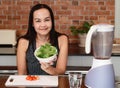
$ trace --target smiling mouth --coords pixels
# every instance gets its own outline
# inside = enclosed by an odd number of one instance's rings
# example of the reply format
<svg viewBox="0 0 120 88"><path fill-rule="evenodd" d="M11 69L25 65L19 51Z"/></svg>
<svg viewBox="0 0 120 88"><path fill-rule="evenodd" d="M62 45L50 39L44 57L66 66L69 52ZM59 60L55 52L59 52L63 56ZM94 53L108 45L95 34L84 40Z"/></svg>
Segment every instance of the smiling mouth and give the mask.
<svg viewBox="0 0 120 88"><path fill-rule="evenodd" d="M47 30L47 28L43 28L45 29L38 29L41 30Z"/></svg>

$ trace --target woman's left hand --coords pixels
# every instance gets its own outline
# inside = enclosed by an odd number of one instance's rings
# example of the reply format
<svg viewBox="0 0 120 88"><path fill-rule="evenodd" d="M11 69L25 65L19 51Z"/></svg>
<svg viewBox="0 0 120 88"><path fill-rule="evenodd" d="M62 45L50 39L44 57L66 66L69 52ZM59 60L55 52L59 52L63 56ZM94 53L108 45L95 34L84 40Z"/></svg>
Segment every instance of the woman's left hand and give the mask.
<svg viewBox="0 0 120 88"><path fill-rule="evenodd" d="M52 60L53 61L47 62L40 62L41 66L41 69L45 71L48 70L49 67L53 67L52 66L57 59L57 57Z"/></svg>
<svg viewBox="0 0 120 88"><path fill-rule="evenodd" d="M45 70L49 68L50 66L54 64L54 61L49 61L51 62L40 62L41 66L42 69Z"/></svg>
<svg viewBox="0 0 120 88"><path fill-rule="evenodd" d="M42 69L45 70L49 68L50 67L50 63L42 62L40 62L41 66Z"/></svg>

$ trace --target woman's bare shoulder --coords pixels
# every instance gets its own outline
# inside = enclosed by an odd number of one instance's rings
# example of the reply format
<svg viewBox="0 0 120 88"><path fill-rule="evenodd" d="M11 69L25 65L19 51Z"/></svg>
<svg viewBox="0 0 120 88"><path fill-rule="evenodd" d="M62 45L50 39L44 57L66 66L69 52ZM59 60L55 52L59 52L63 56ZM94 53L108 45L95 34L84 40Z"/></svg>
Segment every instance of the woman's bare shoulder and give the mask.
<svg viewBox="0 0 120 88"><path fill-rule="evenodd" d="M63 35L59 36L58 40L59 44L59 48L60 48L64 46L68 45L68 37L66 35Z"/></svg>
<svg viewBox="0 0 120 88"><path fill-rule="evenodd" d="M18 42L18 47L27 49L29 42L27 39L21 38L20 38Z"/></svg>
<svg viewBox="0 0 120 88"><path fill-rule="evenodd" d="M64 35L60 35L62 36L59 36L58 40L61 41L66 42L64 41L68 41L68 36Z"/></svg>
<svg viewBox="0 0 120 88"><path fill-rule="evenodd" d="M29 42L27 39L21 38L19 39L19 43L25 44Z"/></svg>

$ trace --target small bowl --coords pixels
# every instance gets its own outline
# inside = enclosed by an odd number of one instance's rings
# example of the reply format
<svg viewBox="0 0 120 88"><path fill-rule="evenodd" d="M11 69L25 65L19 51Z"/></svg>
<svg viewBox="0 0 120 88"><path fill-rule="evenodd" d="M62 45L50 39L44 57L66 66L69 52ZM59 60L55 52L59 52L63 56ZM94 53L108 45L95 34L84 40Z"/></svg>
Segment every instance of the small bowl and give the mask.
<svg viewBox="0 0 120 88"><path fill-rule="evenodd" d="M36 53L40 48L40 47L36 49L34 53L35 56L38 61L43 62L48 62L52 61L57 57L57 53L55 54L54 55L47 58L41 58L36 55ZM57 52L57 48L56 51Z"/></svg>

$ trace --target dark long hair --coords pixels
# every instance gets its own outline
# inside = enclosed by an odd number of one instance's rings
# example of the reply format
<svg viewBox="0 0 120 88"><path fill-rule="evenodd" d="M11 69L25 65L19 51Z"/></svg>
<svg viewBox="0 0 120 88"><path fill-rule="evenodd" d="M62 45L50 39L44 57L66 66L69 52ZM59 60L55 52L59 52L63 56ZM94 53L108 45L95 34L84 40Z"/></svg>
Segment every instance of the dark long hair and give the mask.
<svg viewBox="0 0 120 88"><path fill-rule="evenodd" d="M29 40L30 44L31 43L36 39L36 32L33 26L33 13L37 10L44 8L48 10L50 14L52 22L52 27L50 31L50 43L55 46L56 46L56 45L58 42L58 36L62 35L60 34L62 33L57 33L59 32L55 31L54 19L54 15L51 8L47 5L45 4L36 4L36 5L32 7L30 12L29 15L28 29L27 33L23 36L21 37L24 38L28 40Z"/></svg>

